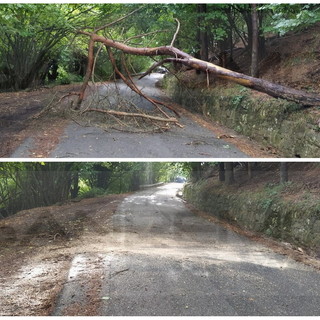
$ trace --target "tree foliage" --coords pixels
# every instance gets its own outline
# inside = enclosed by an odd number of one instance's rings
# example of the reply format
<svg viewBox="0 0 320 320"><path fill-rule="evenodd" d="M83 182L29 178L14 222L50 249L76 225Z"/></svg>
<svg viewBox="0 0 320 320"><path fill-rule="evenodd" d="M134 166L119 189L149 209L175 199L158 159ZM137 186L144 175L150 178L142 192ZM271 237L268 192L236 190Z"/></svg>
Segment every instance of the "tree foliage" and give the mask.
<svg viewBox="0 0 320 320"><path fill-rule="evenodd" d="M139 190L140 185L174 181L176 176L182 176L187 177L190 171L189 163L167 163L127 162L80 162L76 163L72 162L36 162L18 163L14 162L6 163L4 162L0 164L0 218L22 210L42 206L47 206L78 197L82 198L93 197L105 194L121 193Z"/></svg>
<svg viewBox="0 0 320 320"><path fill-rule="evenodd" d="M5 78L3 86L12 87L15 89L25 89L31 85L40 83L44 76L49 70L47 70L50 66L50 60L57 59L56 54L63 43L60 41L66 36L71 27L66 14L59 5L50 6L46 5L24 4L9 4L0 6L1 11L0 16L1 16L0 31L2 35L1 47L2 73Z"/></svg>
<svg viewBox="0 0 320 320"><path fill-rule="evenodd" d="M274 32L279 33L281 36L290 31L297 31L314 24L320 21L320 8L319 4L300 4L297 3L293 4L271 4L265 5L260 8L262 11L265 10L271 12L271 19L269 19L269 23L264 27L264 32Z"/></svg>
<svg viewBox="0 0 320 320"><path fill-rule="evenodd" d="M77 35L76 31L80 29L92 32L99 26L118 20L119 21L106 31L109 38L125 42L129 45L136 46L157 46L170 43L175 30L175 18L181 22L181 29L175 45L184 51L196 57L204 43L208 48L209 58L224 50L232 51L235 44L240 41L250 50L252 40L251 9L249 4L175 4L171 3L155 4L104 3L90 4L49 4L13 3L11 4L0 4L0 29L1 33L0 46L0 89L23 89L45 83L50 80L59 80L65 83L72 80L68 74L74 74L80 77L84 75L83 69L86 62L85 55L87 44L87 40ZM282 35L288 31L307 26L320 21L319 4L269 4L259 5L260 31L260 37L266 32L276 32ZM130 66L132 70L138 72L144 69L153 62L150 58L132 57ZM106 77L112 73L110 64L106 63L102 68L97 68L96 76ZM106 52L102 50L99 57L107 61L108 57ZM133 11L136 13L123 20L119 19ZM116 59L121 59L117 53ZM199 10L201 5L204 10Z"/></svg>

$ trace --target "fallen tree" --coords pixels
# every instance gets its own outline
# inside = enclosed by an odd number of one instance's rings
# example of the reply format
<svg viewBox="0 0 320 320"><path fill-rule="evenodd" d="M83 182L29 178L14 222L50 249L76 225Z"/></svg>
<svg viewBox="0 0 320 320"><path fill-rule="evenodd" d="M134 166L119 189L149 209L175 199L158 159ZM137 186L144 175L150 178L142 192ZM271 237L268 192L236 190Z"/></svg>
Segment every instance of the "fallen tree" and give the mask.
<svg viewBox="0 0 320 320"><path fill-rule="evenodd" d="M113 40L98 34L98 31L102 30L105 27L97 28L94 32L78 31L79 33L87 36L90 38L89 42L88 63L86 75L78 97L76 108L79 109L83 100L85 91L92 73L94 62L94 43L101 43L105 46L109 53L110 60L113 65L115 71L126 84L133 90L154 104L161 103L145 96L136 86L130 77L126 78L118 69L112 55L112 48L121 51L126 54L152 57L157 56L164 56L164 59L154 64L148 71L143 74L140 78L152 72L158 66L168 63L179 63L193 69L202 71L208 74L212 74L219 78L224 79L267 94L276 98L280 98L295 102L303 106L320 106L320 95L299 90L273 83L269 81L232 71L209 62L197 59L173 46L174 40L177 35L177 31L170 45L151 48L149 47L141 47L143 48L129 46L122 42ZM172 107L165 105L165 106L175 112ZM165 114L166 119L172 118Z"/></svg>

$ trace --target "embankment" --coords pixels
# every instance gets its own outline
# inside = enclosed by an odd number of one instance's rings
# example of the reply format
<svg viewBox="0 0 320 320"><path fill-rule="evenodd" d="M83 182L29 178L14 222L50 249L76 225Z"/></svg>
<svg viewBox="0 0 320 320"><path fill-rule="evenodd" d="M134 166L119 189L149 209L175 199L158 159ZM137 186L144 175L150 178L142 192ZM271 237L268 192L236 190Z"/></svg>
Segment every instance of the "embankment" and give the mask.
<svg viewBox="0 0 320 320"><path fill-rule="evenodd" d="M272 98L268 96L237 85L229 84L215 84L213 78L209 87L207 87L206 79L189 71L177 76L181 79L178 81L176 77L166 76L164 82L166 90L172 100L182 105L189 110L195 112L200 113L212 120L233 129L237 132L250 137L267 147L272 147L278 150L283 157L296 157L307 158L320 157L320 128L318 123L320 114L318 109L314 108L307 109L303 108L292 102L280 99Z"/></svg>
<svg viewBox="0 0 320 320"><path fill-rule="evenodd" d="M276 184L266 184L265 186L257 188L253 187L249 188L242 187L236 184L232 186L228 186L218 181L216 177L199 181L195 183L185 185L183 193L183 197L197 208L219 218L225 219L240 226L240 227L266 235L297 246L301 246L319 254L320 254L320 205L318 195L312 193L307 190L303 192L296 192L298 187L293 184L282 185Z"/></svg>

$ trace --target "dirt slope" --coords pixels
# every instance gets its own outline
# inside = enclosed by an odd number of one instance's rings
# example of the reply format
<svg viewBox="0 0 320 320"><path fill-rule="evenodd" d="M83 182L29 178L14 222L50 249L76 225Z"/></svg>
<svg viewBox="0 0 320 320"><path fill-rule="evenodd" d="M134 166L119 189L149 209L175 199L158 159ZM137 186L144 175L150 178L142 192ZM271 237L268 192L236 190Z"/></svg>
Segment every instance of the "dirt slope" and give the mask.
<svg viewBox="0 0 320 320"><path fill-rule="evenodd" d="M281 84L308 91L311 90L316 92L320 91L319 81L320 77L320 25L319 23L300 32L291 32L284 36L279 38L275 37L267 41L266 50L266 55L260 66L261 70L260 72L262 77Z"/></svg>
<svg viewBox="0 0 320 320"><path fill-rule="evenodd" d="M76 203L70 202L66 204L28 210L23 211L13 216L0 220L0 262L1 266L0 273L1 284L0 315L49 315L55 298L65 280L72 259L75 253L79 252L95 250L94 245L99 243L99 238L110 231L110 223L112 215L125 195L113 195L90 199L85 199Z"/></svg>

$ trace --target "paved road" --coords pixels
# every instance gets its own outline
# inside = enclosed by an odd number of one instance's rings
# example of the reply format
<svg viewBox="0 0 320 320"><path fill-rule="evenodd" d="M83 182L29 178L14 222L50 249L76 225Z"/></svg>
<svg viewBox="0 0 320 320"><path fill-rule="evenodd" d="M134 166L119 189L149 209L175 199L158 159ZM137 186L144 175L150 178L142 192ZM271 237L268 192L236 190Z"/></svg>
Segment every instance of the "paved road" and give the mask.
<svg viewBox="0 0 320 320"><path fill-rule="evenodd" d="M101 302L97 310L98 315L143 316L203 315L212 316L284 316L294 316L320 315L320 273L311 268L294 261L246 238L196 216L187 210L182 200L175 196L179 184L169 184L139 192L126 198L113 218L113 232L104 239L107 252L94 256L84 253L78 255L74 258L67 282L53 314L60 315L72 305L86 305L86 288L90 280L90 272L97 271L102 282L95 294Z"/></svg>
<svg viewBox="0 0 320 320"><path fill-rule="evenodd" d="M56 158L239 158L248 157L246 154L240 151L230 143L216 137L213 132L203 127L186 117L182 116L179 122L185 126L184 128L173 127L170 131L163 133L129 133L112 131L108 132L96 127L83 127L75 123L70 123L66 128L56 148L50 153L49 157ZM123 83L118 83L117 89L112 85L99 87L100 94L108 97L112 105L115 90L118 90L123 98L129 99L142 108L149 109L154 107L129 89ZM160 74L153 74L136 82L144 93L155 98L162 99L167 99L161 90L155 87L155 83L163 76ZM31 137L22 143L11 156L13 158L25 158L32 157L31 151L34 147L36 142Z"/></svg>

